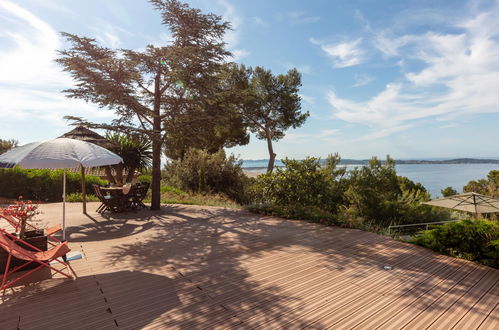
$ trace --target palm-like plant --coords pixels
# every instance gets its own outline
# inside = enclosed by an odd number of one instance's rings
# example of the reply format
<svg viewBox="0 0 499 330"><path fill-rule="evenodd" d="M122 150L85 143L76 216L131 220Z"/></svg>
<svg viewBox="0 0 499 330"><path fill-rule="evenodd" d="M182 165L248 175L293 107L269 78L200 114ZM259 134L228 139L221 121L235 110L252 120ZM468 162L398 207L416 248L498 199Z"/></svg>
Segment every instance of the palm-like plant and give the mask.
<svg viewBox="0 0 499 330"><path fill-rule="evenodd" d="M136 170L146 169L151 167L152 161L152 143L146 138L136 135L129 135L117 133L107 133L106 138L116 144L116 148L111 148L111 150L123 158L123 164L114 165L113 167L116 172L116 182L120 183L129 182L131 181ZM128 174L125 181L123 181L123 172L126 168Z"/></svg>

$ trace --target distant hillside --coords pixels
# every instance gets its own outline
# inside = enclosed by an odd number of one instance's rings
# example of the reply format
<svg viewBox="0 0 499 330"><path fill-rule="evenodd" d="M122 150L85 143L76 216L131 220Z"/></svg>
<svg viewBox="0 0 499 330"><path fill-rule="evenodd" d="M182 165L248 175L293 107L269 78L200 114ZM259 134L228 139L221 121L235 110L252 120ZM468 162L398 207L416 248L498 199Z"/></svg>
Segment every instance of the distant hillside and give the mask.
<svg viewBox="0 0 499 330"><path fill-rule="evenodd" d="M405 164L499 164L499 159L486 159L464 158L457 158L459 159L437 160L395 160L395 163L400 165ZM369 160L342 159L340 164L349 165L364 165L368 164Z"/></svg>
<svg viewBox="0 0 499 330"><path fill-rule="evenodd" d="M399 165L414 164L499 164L499 159L489 159L467 158L458 158L456 159L450 159L428 160L395 160L395 163ZM268 160L264 159L259 160L244 160L243 167L248 168L255 168L266 167ZM367 159L362 160L350 159L342 159L340 163L342 165L367 165L370 161ZM280 161L276 161L275 166L281 166L283 165ZM326 162L322 158L321 162ZM382 160L383 164L385 162Z"/></svg>

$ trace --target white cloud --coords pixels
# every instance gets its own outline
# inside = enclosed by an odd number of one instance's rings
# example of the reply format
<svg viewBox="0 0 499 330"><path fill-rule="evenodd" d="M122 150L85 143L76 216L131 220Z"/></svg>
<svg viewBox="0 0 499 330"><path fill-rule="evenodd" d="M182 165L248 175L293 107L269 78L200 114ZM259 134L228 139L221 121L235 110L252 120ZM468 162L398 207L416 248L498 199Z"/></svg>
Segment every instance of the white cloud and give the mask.
<svg viewBox="0 0 499 330"><path fill-rule="evenodd" d="M260 17L252 17L252 19L254 23L263 27L266 27L267 25L267 23Z"/></svg>
<svg viewBox="0 0 499 330"><path fill-rule="evenodd" d="M95 39L100 42L104 46L116 49L121 47L122 43L120 38L120 34L132 35L130 33L122 28L107 21L99 20L98 25L91 28L94 31Z"/></svg>
<svg viewBox="0 0 499 330"><path fill-rule="evenodd" d="M414 120L430 117L443 120L484 113L499 113L499 93L496 88L499 84L499 13L499 4L487 10L470 15L456 25L450 25L447 33L428 31L418 34L403 35L390 38L385 35L380 39L376 39L375 46L386 56L395 57L396 63L417 62L420 69L407 69L411 66L404 65L405 72L399 81L387 84L385 89L370 99L362 101L355 101L339 97L333 92L328 93L329 103L335 108L334 116L343 120L368 126L376 132L365 138L373 139L386 136L410 127L415 124ZM379 40L383 40L381 48ZM450 22L456 22L454 17Z"/></svg>
<svg viewBox="0 0 499 330"><path fill-rule="evenodd" d="M299 65L295 65L294 63L290 62L281 62L280 64L287 70L292 70L290 69L296 68L300 73L305 74L312 74L312 70L313 71L311 66L307 64Z"/></svg>
<svg viewBox="0 0 499 330"><path fill-rule="evenodd" d="M340 129L326 129L324 130L323 130L317 134L317 137L322 138L329 138L329 137L338 135L342 132L341 131Z"/></svg>
<svg viewBox="0 0 499 330"><path fill-rule="evenodd" d="M94 106L78 100L68 100L60 91L73 85L71 77L66 73L62 72L62 68L55 63L56 50L63 47L59 37L52 27L29 11L7 0L2 0L0 4L0 15L5 19L0 22L0 95L0 112L2 116L1 131L9 131L11 125L21 126L36 119L50 121L51 125L65 125L63 115L80 115L95 118L101 118L110 113L98 109Z"/></svg>
<svg viewBox="0 0 499 330"><path fill-rule="evenodd" d="M249 50L239 48L240 40L240 34L239 30L243 20L237 13L235 8L229 1L225 0L217 0L217 3L222 7L224 11L222 15L223 19L231 23L232 30L227 31L225 35L224 40L227 44L228 49L233 53L233 60L238 61L250 54Z"/></svg>
<svg viewBox="0 0 499 330"><path fill-rule="evenodd" d="M62 73L60 69L53 61L56 55L55 51L61 46L58 35L48 24L41 20L30 12L12 2L6 0L0 2L0 13L5 19L0 21L0 60L0 84L14 85L14 84L46 86L58 86L62 84L70 82L70 78L65 74Z"/></svg>
<svg viewBox="0 0 499 330"><path fill-rule="evenodd" d="M365 52L360 46L363 40L364 39L360 38L350 41L333 44L328 44L315 39L311 37L310 42L321 47L321 48L326 54L329 57L333 60L333 67L337 68L341 68L353 66L361 64L365 58Z"/></svg>
<svg viewBox="0 0 499 330"><path fill-rule="evenodd" d="M288 12L283 15L281 13L280 17L281 19L285 19L289 21L293 24L305 24L318 22L321 18L317 16L308 16L305 12L301 11L291 11L289 12Z"/></svg>
<svg viewBox="0 0 499 330"><path fill-rule="evenodd" d="M246 57L249 56L250 52L244 49L235 49L233 50L232 51L232 57L235 62L237 62Z"/></svg>
<svg viewBox="0 0 499 330"><path fill-rule="evenodd" d="M374 80L374 77L363 74L355 74L354 76L355 84L352 85L352 87L359 87L364 86L368 84Z"/></svg>
<svg viewBox="0 0 499 330"><path fill-rule="evenodd" d="M312 105L315 103L315 98L307 95L301 94L299 94L300 98L307 103L307 104Z"/></svg>

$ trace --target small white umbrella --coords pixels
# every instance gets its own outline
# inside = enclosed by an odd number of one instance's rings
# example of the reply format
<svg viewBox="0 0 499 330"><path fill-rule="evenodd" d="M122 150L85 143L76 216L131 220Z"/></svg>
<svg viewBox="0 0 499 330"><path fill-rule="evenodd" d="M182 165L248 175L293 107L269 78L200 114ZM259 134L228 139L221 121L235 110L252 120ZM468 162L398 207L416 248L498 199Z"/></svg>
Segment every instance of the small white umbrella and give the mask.
<svg viewBox="0 0 499 330"><path fill-rule="evenodd" d="M423 204L442 207L473 213L476 215L486 213L499 213L499 199L479 194L472 192L470 192L433 200L423 203Z"/></svg>
<svg viewBox="0 0 499 330"><path fill-rule="evenodd" d="M67 138L58 138L52 140L41 142L34 142L13 149L1 155L0 156L0 168L11 168L17 165L18 166L25 169L64 169L63 184L63 239L66 239L65 230L66 229L65 218L66 186L66 169L74 169L82 166L86 168L100 166L117 164L123 162L122 158L114 153L106 149L91 143Z"/></svg>

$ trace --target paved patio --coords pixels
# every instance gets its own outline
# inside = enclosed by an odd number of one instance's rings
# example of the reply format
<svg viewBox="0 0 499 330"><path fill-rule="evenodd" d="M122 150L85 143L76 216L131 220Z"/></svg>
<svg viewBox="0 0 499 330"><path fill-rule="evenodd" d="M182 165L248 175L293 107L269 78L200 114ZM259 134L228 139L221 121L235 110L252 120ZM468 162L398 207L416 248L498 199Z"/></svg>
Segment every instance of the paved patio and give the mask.
<svg viewBox="0 0 499 330"><path fill-rule="evenodd" d="M441 329L499 329L499 271L473 263L436 254L428 250L363 231L329 227L303 222L254 215L244 211L192 206L164 206L161 211L153 212L147 210L112 216L108 219L94 212L99 203L90 203L88 216L81 214L81 204L69 204L67 214L71 249L83 252L84 259L72 261L71 265L77 276L76 280L52 278L47 273L38 275L49 279L6 291L0 298L0 329L80 329L245 328L381 329L422 328ZM46 224L55 224L61 221L61 204L42 205L43 219ZM383 270L384 265L391 266L393 270Z"/></svg>

